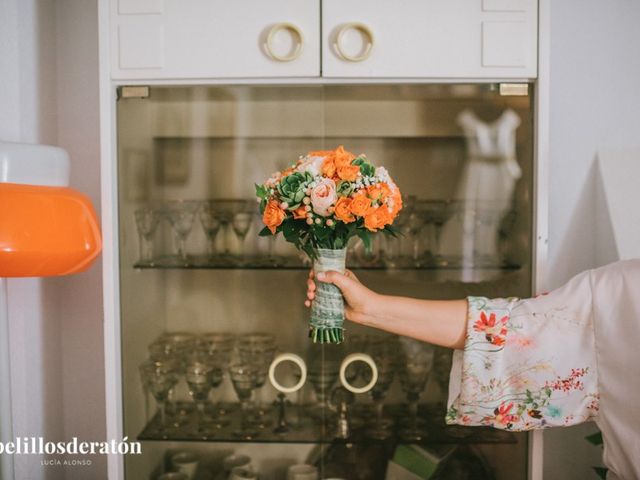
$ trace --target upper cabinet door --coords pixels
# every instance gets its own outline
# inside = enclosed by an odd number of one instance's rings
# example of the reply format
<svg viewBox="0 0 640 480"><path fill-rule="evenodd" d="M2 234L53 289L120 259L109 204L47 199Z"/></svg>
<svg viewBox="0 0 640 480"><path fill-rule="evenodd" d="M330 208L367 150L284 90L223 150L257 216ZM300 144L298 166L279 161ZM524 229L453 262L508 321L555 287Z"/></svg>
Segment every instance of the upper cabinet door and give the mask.
<svg viewBox="0 0 640 480"><path fill-rule="evenodd" d="M320 0L307 0L111 0L111 19L110 23L112 76L116 79L183 79L245 77L311 77L320 76Z"/></svg>
<svg viewBox="0 0 640 480"><path fill-rule="evenodd" d="M510 78L517 79L534 78L537 74L537 0L393 0L323 0L323 60L322 73L326 77L481 78Z"/></svg>

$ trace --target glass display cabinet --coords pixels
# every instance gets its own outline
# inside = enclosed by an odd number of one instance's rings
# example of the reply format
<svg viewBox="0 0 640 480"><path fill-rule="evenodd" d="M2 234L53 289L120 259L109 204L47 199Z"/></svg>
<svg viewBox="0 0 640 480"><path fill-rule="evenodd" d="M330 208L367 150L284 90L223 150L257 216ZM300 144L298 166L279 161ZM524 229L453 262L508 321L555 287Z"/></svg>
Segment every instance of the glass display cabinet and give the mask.
<svg viewBox="0 0 640 480"><path fill-rule="evenodd" d="M527 475L527 435L488 429L444 425L451 352L348 323L344 344L319 346L307 338L308 312L304 304L309 262L281 238L257 237L261 226L253 186L309 151L343 146L388 168L404 194L404 208L398 219L399 238L377 238L369 252L358 240L349 246L348 265L363 282L378 292L436 299L462 298L467 295L527 296L532 293L533 212L533 102L531 85L469 84L204 86L120 87L116 107L120 310L123 434L143 443L143 454L125 457L126 479L154 479L176 468L197 479L255 478L228 474L231 466L247 464L264 479L286 478L289 465L310 464L319 474L300 478L384 479L411 463L413 456L437 469L431 478L524 479ZM293 392L278 393L269 378L269 365L280 353L293 353L305 361L306 379L296 364L283 361L272 373L277 383ZM366 353L376 364L377 380L368 364L356 361L342 370L350 390L370 390L356 394L343 386L340 373L343 360L352 353Z"/></svg>

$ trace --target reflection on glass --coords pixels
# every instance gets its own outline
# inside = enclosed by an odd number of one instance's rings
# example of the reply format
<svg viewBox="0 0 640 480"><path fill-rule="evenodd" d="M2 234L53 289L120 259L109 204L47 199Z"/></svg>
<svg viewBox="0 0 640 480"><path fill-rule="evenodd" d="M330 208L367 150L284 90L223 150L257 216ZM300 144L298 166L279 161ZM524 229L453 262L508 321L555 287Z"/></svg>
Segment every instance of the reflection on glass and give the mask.
<svg viewBox="0 0 640 480"><path fill-rule="evenodd" d="M409 338L401 338L401 366L398 371L402 388L406 396L409 406L409 416L406 422L406 426L399 432L403 441L419 441L424 439L427 435L423 425L418 420L417 414L418 404L421 395L424 391L432 369L434 352L432 346Z"/></svg>

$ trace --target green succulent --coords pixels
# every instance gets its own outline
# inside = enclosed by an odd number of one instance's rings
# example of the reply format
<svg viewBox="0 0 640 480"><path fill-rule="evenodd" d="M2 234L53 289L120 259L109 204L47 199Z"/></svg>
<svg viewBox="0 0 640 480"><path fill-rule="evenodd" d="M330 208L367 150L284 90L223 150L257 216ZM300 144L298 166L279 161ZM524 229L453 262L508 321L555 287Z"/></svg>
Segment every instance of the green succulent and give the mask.
<svg viewBox="0 0 640 480"><path fill-rule="evenodd" d="M287 203L289 209L295 209L300 205L305 195L306 184L310 179L308 175L303 173L295 172L283 178L280 182L277 188L281 201Z"/></svg>
<svg viewBox="0 0 640 480"><path fill-rule="evenodd" d="M349 196L354 191L355 187L355 186L352 182L346 181L341 181L338 185L336 190L339 196Z"/></svg>

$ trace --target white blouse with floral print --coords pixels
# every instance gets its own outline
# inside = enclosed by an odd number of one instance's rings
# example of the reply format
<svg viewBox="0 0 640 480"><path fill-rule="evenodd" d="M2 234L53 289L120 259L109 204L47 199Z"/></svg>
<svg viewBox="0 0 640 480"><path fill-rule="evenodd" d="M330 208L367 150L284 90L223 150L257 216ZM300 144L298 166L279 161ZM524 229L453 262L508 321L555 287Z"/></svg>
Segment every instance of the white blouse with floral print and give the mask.
<svg viewBox="0 0 640 480"><path fill-rule="evenodd" d="M628 260L581 273L553 292L529 299L468 297L467 331L464 350L455 352L450 378L447 424L486 425L506 430L521 431L557 426L568 426L595 419L602 431L605 445L604 461L609 470L609 478L640 479L640 313L640 260ZM614 330L624 336L613 335Z"/></svg>

